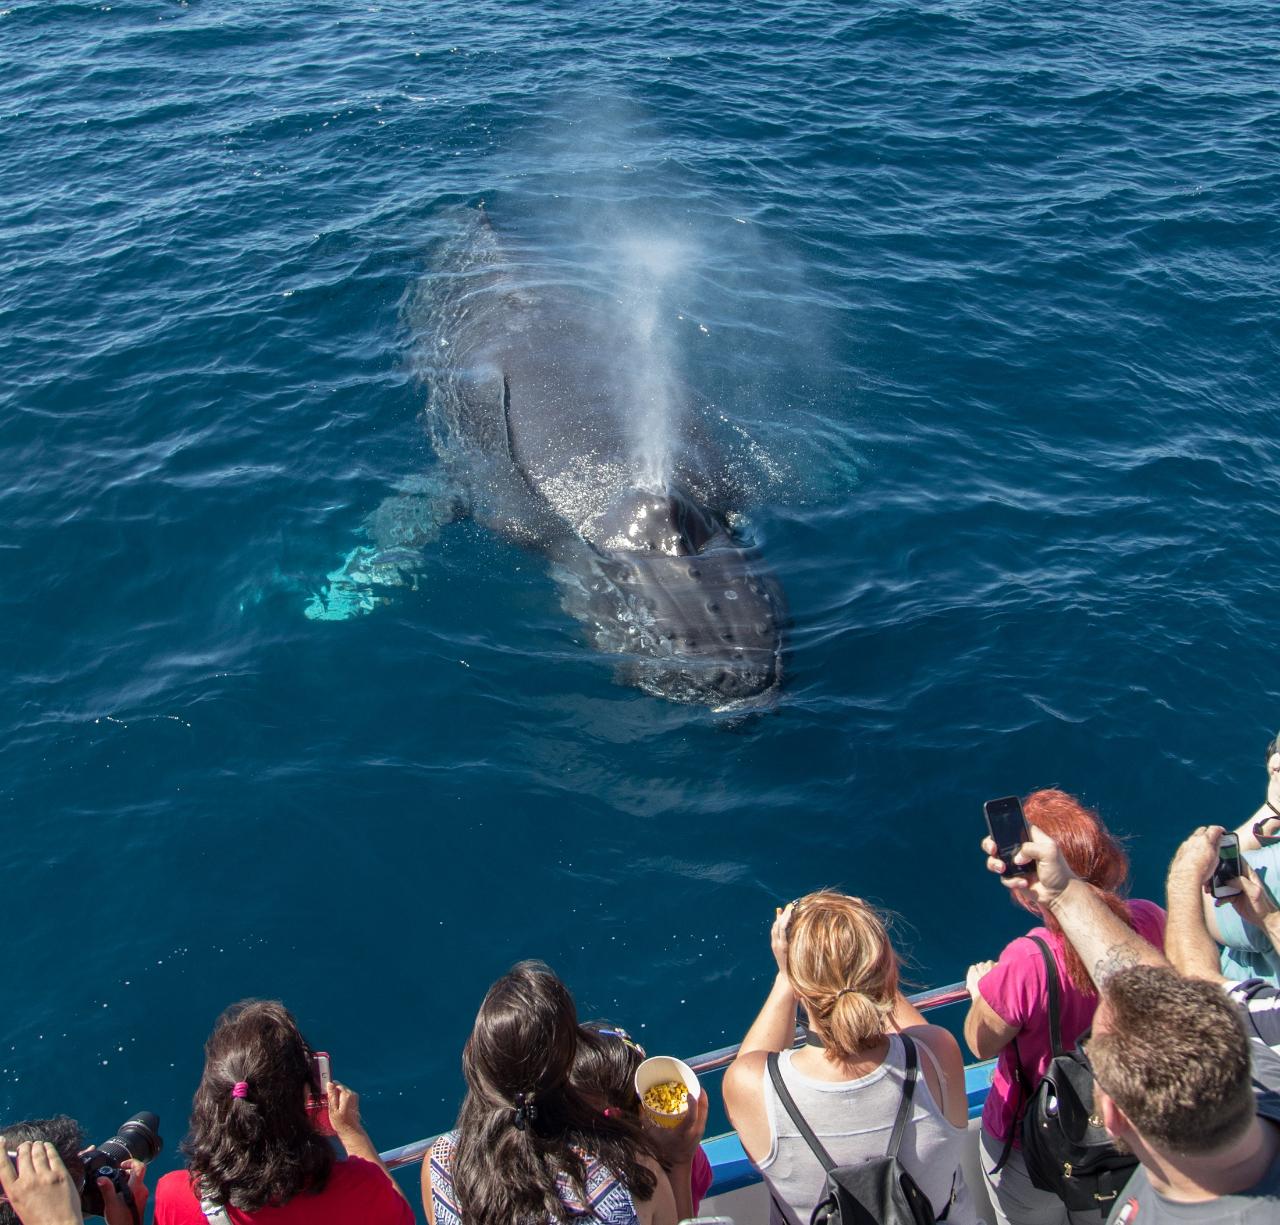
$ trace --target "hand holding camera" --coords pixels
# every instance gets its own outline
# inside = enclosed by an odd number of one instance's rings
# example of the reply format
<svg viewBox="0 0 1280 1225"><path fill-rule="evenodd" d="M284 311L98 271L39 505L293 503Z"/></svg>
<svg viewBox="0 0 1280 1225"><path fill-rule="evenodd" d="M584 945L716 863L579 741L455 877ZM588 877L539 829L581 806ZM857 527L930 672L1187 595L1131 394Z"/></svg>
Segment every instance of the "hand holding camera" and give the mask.
<svg viewBox="0 0 1280 1225"><path fill-rule="evenodd" d="M80 1196L55 1146L47 1141L24 1141L11 1155L4 1138L0 1136L0 1189L23 1225L81 1225Z"/></svg>
<svg viewBox="0 0 1280 1225"><path fill-rule="evenodd" d="M1171 862L1168 874L1168 887L1171 894L1181 889L1202 889L1216 899L1226 900L1242 893L1242 871L1248 867L1240 856L1238 837L1219 826L1200 826L1182 843Z"/></svg>
<svg viewBox="0 0 1280 1225"><path fill-rule="evenodd" d="M23 1141L12 1154L0 1140L0 1185L23 1225L61 1225L65 1221L81 1222L85 1217L104 1216L109 1225L140 1225L149 1194L144 1182L145 1166L162 1148L157 1115L141 1111L122 1125L116 1135L101 1145L80 1151L67 1150L67 1162L77 1157L83 1168L79 1192L57 1145L46 1139ZM78 1140L79 1130L74 1121L59 1117L71 1129Z"/></svg>
<svg viewBox="0 0 1280 1225"><path fill-rule="evenodd" d="M154 1113L142 1111L126 1121L115 1136L100 1146L82 1153L85 1169L80 1205L85 1216L102 1215L112 1225L140 1225L149 1193L144 1182L145 1166L162 1150L163 1142L159 1134L159 1118Z"/></svg>

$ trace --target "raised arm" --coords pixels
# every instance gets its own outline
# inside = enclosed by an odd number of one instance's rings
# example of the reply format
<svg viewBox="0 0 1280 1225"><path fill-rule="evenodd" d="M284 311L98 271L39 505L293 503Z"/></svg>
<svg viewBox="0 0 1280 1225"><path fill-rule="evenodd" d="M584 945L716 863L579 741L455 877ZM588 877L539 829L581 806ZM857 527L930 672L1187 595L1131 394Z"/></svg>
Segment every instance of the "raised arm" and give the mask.
<svg viewBox="0 0 1280 1225"><path fill-rule="evenodd" d="M348 1155L361 1158L380 1166L397 1195L407 1202L407 1197L384 1163L361 1121L359 1110L359 1095L352 1089L336 1081L330 1083L329 1106L330 1121L337 1136Z"/></svg>
<svg viewBox="0 0 1280 1225"><path fill-rule="evenodd" d="M1212 875L1218 858L1218 844L1225 831L1221 826L1199 827L1179 848L1170 866L1166 883L1168 914L1165 941L1166 953L1174 966L1181 974L1222 982L1218 949L1206 925L1204 887Z"/></svg>
<svg viewBox="0 0 1280 1225"><path fill-rule="evenodd" d="M695 1099L691 1099L685 1118L678 1127L671 1129L662 1128L646 1120L645 1125L662 1169L673 1193L676 1219L681 1221L695 1216L692 1189L692 1166L705 1131L709 1103L706 1089Z"/></svg>
<svg viewBox="0 0 1280 1225"><path fill-rule="evenodd" d="M1213 918L1214 902L1206 890L1217 863L1220 840L1226 832L1221 826L1199 827L1180 847L1171 864L1167 880L1168 902L1168 922L1165 944L1169 958L1180 973L1219 982L1225 981L1220 969L1216 924ZM1275 949L1280 953L1280 912L1248 862L1240 859L1242 892L1226 900L1243 919L1262 929Z"/></svg>
<svg viewBox="0 0 1280 1225"><path fill-rule="evenodd" d="M1004 876L1005 865L996 855L996 848L990 837L983 841L989 870L1001 875L1003 884L1011 890L1028 889L1042 910L1052 912L1063 932L1085 964L1095 985L1099 987L1115 972L1133 965L1168 966L1168 960L1110 910L1094 890L1071 871L1054 842L1040 829L1031 825L1031 841L1024 844L1014 858L1016 864L1035 864L1035 872L1027 876Z"/></svg>
<svg viewBox="0 0 1280 1225"><path fill-rule="evenodd" d="M794 1041L796 1018L796 998L788 977L786 967L788 935L787 930L793 912L790 904L776 916L771 933L771 945L777 967L777 972L768 997L744 1038L735 1061L753 1052L777 1052L789 1048Z"/></svg>
<svg viewBox="0 0 1280 1225"><path fill-rule="evenodd" d="M768 1151L768 1122L764 1116L762 1082L767 1054L784 1050L792 1045L795 1033L796 998L787 974L788 926L793 912L789 904L776 918L771 931L771 945L777 967L777 972L769 993L758 1015L749 1029L733 1062L725 1072L722 1088L726 1111L750 1157L761 1160Z"/></svg>

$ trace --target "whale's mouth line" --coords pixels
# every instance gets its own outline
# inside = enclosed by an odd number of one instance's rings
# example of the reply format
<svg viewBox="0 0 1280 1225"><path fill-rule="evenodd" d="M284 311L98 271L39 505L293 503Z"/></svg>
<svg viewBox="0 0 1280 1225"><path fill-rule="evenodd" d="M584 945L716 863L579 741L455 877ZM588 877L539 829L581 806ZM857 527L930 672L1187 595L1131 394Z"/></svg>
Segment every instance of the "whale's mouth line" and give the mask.
<svg viewBox="0 0 1280 1225"><path fill-rule="evenodd" d="M781 688L782 672L782 648L780 643L772 653L767 673L770 679L767 685L740 696L726 697L721 701L709 700L709 694L715 691L712 687L684 686L670 680L663 682L661 669L665 663L678 663L680 678L701 672L707 673L708 679L724 669L715 661L674 657L667 659L618 654L616 657L638 688L650 695L691 705L706 705L712 714L734 714L763 709L773 705Z"/></svg>

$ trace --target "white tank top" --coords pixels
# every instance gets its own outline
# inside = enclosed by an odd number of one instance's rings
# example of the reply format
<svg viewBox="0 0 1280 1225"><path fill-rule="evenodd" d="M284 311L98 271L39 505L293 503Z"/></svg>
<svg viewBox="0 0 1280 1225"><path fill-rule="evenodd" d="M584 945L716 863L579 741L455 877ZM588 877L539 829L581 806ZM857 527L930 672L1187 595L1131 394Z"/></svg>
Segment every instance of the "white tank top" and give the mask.
<svg viewBox="0 0 1280 1225"><path fill-rule="evenodd" d="M778 1069L799 1111L838 1166L885 1156L902 1093L905 1074L904 1048L900 1037L891 1033L886 1060L868 1075L851 1081L821 1081L803 1075L792 1067L793 1050L781 1053ZM897 1157L940 1215L947 1208L955 1189L956 1199L947 1216L947 1225L977 1225L978 1220L960 1168L967 1129L950 1124L935 1101L922 1070L917 1079L912 1114ZM778 1201L785 1205L787 1225L806 1225L823 1192L825 1171L779 1101L766 1068L763 1074L763 1090L771 1138L769 1155L759 1166L774 1196L772 1221L779 1222ZM915 1043L922 1060L928 1060L941 1075L932 1053L920 1042Z"/></svg>

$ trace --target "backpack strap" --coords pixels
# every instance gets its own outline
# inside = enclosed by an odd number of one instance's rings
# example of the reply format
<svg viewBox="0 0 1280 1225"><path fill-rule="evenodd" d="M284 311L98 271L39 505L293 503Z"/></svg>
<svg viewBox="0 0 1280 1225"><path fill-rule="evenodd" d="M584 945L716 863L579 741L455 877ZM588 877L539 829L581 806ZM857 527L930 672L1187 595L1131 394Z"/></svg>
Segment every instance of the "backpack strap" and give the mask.
<svg viewBox="0 0 1280 1225"><path fill-rule="evenodd" d="M904 1084L895 1122L886 1156L890 1158L896 1158L912 1113L912 1102L918 1075L918 1060L915 1042L907 1035L900 1032L899 1036L904 1046L905 1063Z"/></svg>
<svg viewBox="0 0 1280 1225"><path fill-rule="evenodd" d="M1052 1051L1054 1058L1064 1053L1061 1036L1060 1009L1060 985L1055 962L1050 949L1044 940L1036 936L1029 936L1031 940L1037 945L1045 966L1046 976L1047 1003ZM992 1177L1005 1166L1010 1156L1015 1138L1032 1096L1033 1088L1024 1076L1016 1038L1011 1042L1014 1048L1012 1064L1015 1082L1019 1090L1020 1103L999 1159L988 1173Z"/></svg>
<svg viewBox="0 0 1280 1225"><path fill-rule="evenodd" d="M960 1170L958 1167L953 1177L947 1204L942 1213L935 1215L935 1222L940 1223L948 1219L951 1208L956 1203L958 1192L958 1182L960 1174Z"/></svg>
<svg viewBox="0 0 1280 1225"><path fill-rule="evenodd" d="M200 1210L209 1225L232 1225L231 1219L225 1207L217 1205L208 1197L200 1199Z"/></svg>
<svg viewBox="0 0 1280 1225"><path fill-rule="evenodd" d="M836 1164L802 1116L783 1080L780 1070L778 1052L770 1052L767 1057L767 1066L774 1089L786 1112L813 1153L825 1170L829 1172L836 1168Z"/></svg>
<svg viewBox="0 0 1280 1225"><path fill-rule="evenodd" d="M1060 985L1054 958L1046 942L1038 936L1029 937L1039 948L1045 966L1047 986L1049 1020L1052 1054L1055 1058L1066 1053L1062 1042L1060 1016Z"/></svg>
<svg viewBox="0 0 1280 1225"><path fill-rule="evenodd" d="M779 1052L769 1052L767 1064L774 1090L787 1113L815 1156L828 1172L836 1168L836 1164L801 1114L782 1077L779 1064ZM898 1034L904 1046L905 1066L903 1089L886 1156L896 1158L912 1113L913 1098L919 1071L917 1050L913 1039L904 1034Z"/></svg>

